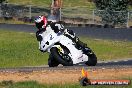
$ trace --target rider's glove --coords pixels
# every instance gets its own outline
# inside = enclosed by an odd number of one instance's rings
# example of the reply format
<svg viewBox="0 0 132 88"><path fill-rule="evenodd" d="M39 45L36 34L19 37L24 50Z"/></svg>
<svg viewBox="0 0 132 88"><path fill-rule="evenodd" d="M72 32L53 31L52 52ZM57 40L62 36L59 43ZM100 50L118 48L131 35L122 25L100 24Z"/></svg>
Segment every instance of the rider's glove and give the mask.
<svg viewBox="0 0 132 88"><path fill-rule="evenodd" d="M42 41L42 39L43 39L41 35L41 31L37 31L36 34L37 41Z"/></svg>
<svg viewBox="0 0 132 88"><path fill-rule="evenodd" d="M51 26L52 30L54 30L55 33L59 33L64 31L64 26L60 23L55 22L51 22L49 25Z"/></svg>

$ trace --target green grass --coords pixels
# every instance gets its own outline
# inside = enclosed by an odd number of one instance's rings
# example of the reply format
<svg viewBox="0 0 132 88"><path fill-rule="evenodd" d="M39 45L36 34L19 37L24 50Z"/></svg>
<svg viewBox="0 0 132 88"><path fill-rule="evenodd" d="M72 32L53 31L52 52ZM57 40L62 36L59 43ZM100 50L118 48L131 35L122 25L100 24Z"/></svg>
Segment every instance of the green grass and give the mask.
<svg viewBox="0 0 132 88"><path fill-rule="evenodd" d="M132 88L132 84L128 85L123 85L125 86L121 85L123 86L114 85L116 86L112 85L98 85L94 86L96 85L90 86L90 85L85 87L81 86L78 81L78 84L68 84L60 85L62 84L58 85L60 84L56 85L58 84L54 85L42 84L40 84L34 81L20 82L14 83L10 81L9 82L9 83L5 81L3 81L2 83L1 81L0 88L2 87L3 88Z"/></svg>
<svg viewBox="0 0 132 88"><path fill-rule="evenodd" d="M29 5L42 6L46 6L46 7L50 5L51 4L51 0L8 0L8 3L16 4L25 5Z"/></svg>
<svg viewBox="0 0 132 88"><path fill-rule="evenodd" d="M0 30L0 67L12 67L29 66L38 66L42 65L47 64L48 54L46 53L41 53L38 49L38 43L35 37L35 34L31 34L22 32L18 32L10 31ZM94 51L98 58L98 60L106 60L130 58L132 58L132 42L124 41L120 41L104 40L100 40L84 37L82 37L79 39L86 43Z"/></svg>
<svg viewBox="0 0 132 88"><path fill-rule="evenodd" d="M35 35L32 35L28 33L19 32L5 31L1 31L0 29L0 67L12 67L27 66L31 66L47 64L47 60L48 56L46 53L44 54L40 52L39 52L38 48L38 44L36 40Z"/></svg>
<svg viewBox="0 0 132 88"><path fill-rule="evenodd" d="M90 9L95 7L95 5L91 2L90 2L87 0L63 0L63 7L86 7L90 8ZM42 6L49 7L51 5L51 1L53 0L8 0L9 3L19 4L28 5L30 4L36 6Z"/></svg>
<svg viewBox="0 0 132 88"><path fill-rule="evenodd" d="M132 42L124 41L118 41L108 40L94 39L89 38L85 37L81 37L83 38L79 38L86 43L87 43L88 46L95 51L96 54L100 61L101 60L108 60L121 59L128 58L132 58Z"/></svg>

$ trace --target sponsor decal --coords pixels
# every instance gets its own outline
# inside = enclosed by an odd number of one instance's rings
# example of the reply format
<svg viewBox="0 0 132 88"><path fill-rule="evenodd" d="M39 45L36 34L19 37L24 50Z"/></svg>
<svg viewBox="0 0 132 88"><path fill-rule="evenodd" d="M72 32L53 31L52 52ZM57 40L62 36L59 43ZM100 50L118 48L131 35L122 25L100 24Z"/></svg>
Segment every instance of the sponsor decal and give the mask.
<svg viewBox="0 0 132 88"><path fill-rule="evenodd" d="M81 85L83 86L94 85L129 85L130 84L130 80L125 80L115 79L117 80L113 79L111 79L107 80L109 79L105 80L107 79L101 80L103 79L99 80L100 79L96 80L92 80L88 78L88 72L84 70L84 69L83 67L81 71L82 75L82 76L80 80L79 80Z"/></svg>

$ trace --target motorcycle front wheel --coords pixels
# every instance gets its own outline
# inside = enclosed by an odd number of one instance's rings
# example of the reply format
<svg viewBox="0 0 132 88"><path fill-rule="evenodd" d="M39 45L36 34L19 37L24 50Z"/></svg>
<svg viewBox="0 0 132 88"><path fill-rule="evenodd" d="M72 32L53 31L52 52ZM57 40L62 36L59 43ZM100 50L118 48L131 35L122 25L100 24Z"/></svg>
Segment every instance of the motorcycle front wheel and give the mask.
<svg viewBox="0 0 132 88"><path fill-rule="evenodd" d="M49 67L57 67L59 65L58 61L55 60L51 54L49 56L48 63Z"/></svg>
<svg viewBox="0 0 132 88"><path fill-rule="evenodd" d="M65 54L61 54L59 53L59 49L56 47L54 47L50 49L51 54L55 60L64 66L73 66L73 62L71 58L70 56L69 58L69 56Z"/></svg>

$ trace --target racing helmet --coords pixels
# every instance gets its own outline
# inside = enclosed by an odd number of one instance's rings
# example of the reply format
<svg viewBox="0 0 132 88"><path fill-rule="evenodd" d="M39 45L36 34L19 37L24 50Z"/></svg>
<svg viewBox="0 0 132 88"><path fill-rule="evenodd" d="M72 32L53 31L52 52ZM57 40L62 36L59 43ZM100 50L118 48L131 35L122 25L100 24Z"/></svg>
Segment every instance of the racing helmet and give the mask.
<svg viewBox="0 0 132 88"><path fill-rule="evenodd" d="M36 16L35 22L35 26L40 30L45 29L47 24L47 18L44 16L38 16L37 18Z"/></svg>

